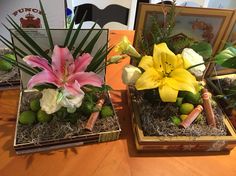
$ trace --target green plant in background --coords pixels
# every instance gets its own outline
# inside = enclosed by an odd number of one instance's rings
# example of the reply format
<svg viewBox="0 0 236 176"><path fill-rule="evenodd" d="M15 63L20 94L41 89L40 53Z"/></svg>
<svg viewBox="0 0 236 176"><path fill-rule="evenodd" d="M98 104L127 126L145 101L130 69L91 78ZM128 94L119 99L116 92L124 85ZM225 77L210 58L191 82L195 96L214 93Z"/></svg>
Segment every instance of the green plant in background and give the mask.
<svg viewBox="0 0 236 176"><path fill-rule="evenodd" d="M228 44L227 44L225 49L218 53L215 57L215 62L219 65L223 67L229 68L236 69L236 47L232 45ZM218 97L223 98L230 105L227 107L232 108L236 108L236 80L234 80L230 85L229 87L222 87L219 82L219 88L215 87L216 90L217 88L218 95L219 93Z"/></svg>

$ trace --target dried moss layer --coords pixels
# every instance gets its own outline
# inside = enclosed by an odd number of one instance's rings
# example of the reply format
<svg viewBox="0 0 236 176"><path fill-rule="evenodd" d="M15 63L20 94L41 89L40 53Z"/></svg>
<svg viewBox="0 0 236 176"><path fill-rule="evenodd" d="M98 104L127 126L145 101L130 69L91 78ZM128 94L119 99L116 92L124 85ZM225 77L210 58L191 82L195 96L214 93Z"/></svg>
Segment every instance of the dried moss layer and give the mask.
<svg viewBox="0 0 236 176"><path fill-rule="evenodd" d="M151 101L145 98L144 97L144 92L140 91L136 91L134 95L136 101L139 107L139 111L141 124L144 135L149 136L223 136L227 135L226 128L223 121L223 114L220 108L213 102L213 108L217 124L217 129L207 125L206 120L205 113L203 112L201 113L201 117L194 121L188 128L184 129L177 126L173 124L170 117L175 116L180 116L179 111L177 106L173 103L163 103L159 101Z"/></svg>
<svg viewBox="0 0 236 176"><path fill-rule="evenodd" d="M53 114L53 117L51 121L47 123L39 123L32 125L27 125L17 124L17 144L31 143L32 142L36 144L41 144L39 143L48 140L52 140L65 139L81 135L87 134L88 132L84 130L85 126L87 122L88 118L78 113L76 115L78 116L76 122L72 123L68 121L64 121L57 117L57 114ZM97 120L95 125L93 129L93 133L96 133L109 131L118 130L119 128L118 120L116 116L112 116L110 117L104 118L100 118ZM29 103L32 99L39 98L40 98L41 94L39 93L30 93L28 92L23 94L25 95L22 98L21 108L20 111L25 111L30 109L29 107ZM109 100L108 102L107 100L106 104L110 104Z"/></svg>

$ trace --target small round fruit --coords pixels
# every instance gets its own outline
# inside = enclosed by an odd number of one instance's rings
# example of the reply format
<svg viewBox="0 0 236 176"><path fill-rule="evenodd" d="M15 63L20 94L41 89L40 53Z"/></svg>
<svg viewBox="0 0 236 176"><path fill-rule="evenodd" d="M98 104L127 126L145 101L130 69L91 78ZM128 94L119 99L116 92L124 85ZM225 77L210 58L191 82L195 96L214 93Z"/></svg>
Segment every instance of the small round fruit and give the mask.
<svg viewBox="0 0 236 176"><path fill-rule="evenodd" d="M171 120L174 124L178 126L181 122L181 121L177 116L173 116L172 115Z"/></svg>
<svg viewBox="0 0 236 176"><path fill-rule="evenodd" d="M22 124L26 125L30 125L34 123L36 120L36 113L32 111L25 111L21 113L19 118L19 122Z"/></svg>
<svg viewBox="0 0 236 176"><path fill-rule="evenodd" d="M47 114L45 111L39 110L37 113L37 118L38 122L43 122L41 123L47 122L51 120L51 115Z"/></svg>
<svg viewBox="0 0 236 176"><path fill-rule="evenodd" d="M201 97L201 96L199 92L198 92L195 94L194 94L191 92L187 92L185 95L185 101L189 103L197 105L197 103L198 105Z"/></svg>
<svg viewBox="0 0 236 176"><path fill-rule="evenodd" d="M35 99L30 102L30 107L32 111L37 111L41 109L40 104L40 103L39 99Z"/></svg>
<svg viewBox="0 0 236 176"><path fill-rule="evenodd" d="M184 120L189 116L187 115L182 114L181 116L180 114L180 119L183 121Z"/></svg>
<svg viewBox="0 0 236 176"><path fill-rule="evenodd" d="M5 71L10 71L12 69L12 65L4 60L0 60L0 70Z"/></svg>
<svg viewBox="0 0 236 176"><path fill-rule="evenodd" d="M180 106L180 110L181 114L188 115L194 108L193 104L188 103L184 103Z"/></svg>
<svg viewBox="0 0 236 176"><path fill-rule="evenodd" d="M113 115L113 111L111 107L109 106L103 106L100 113L101 113L101 117L104 118L108 117Z"/></svg>

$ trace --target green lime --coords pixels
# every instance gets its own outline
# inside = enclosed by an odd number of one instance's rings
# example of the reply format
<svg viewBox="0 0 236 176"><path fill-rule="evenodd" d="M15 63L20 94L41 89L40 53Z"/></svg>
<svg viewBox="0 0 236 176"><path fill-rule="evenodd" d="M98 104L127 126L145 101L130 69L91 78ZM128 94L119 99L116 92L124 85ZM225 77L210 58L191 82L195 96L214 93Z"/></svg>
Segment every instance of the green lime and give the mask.
<svg viewBox="0 0 236 176"><path fill-rule="evenodd" d="M10 71L12 69L12 65L11 64L4 60L0 60L0 70L5 71Z"/></svg>
<svg viewBox="0 0 236 176"><path fill-rule="evenodd" d="M93 112L94 106L95 105L91 102L86 102L88 101L84 102L81 106L80 109L84 115L89 115Z"/></svg>
<svg viewBox="0 0 236 176"><path fill-rule="evenodd" d="M37 111L41 109L40 104L40 103L39 99L35 99L30 102L30 107L32 111Z"/></svg>
<svg viewBox="0 0 236 176"><path fill-rule="evenodd" d="M113 115L113 108L112 110L111 106L103 106L100 113L101 113L101 117L104 118L108 117Z"/></svg>
<svg viewBox="0 0 236 176"><path fill-rule="evenodd" d="M184 103L180 106L180 110L181 114L188 115L194 108L193 104L188 103Z"/></svg>
<svg viewBox="0 0 236 176"><path fill-rule="evenodd" d="M181 122L181 121L177 116L173 116L172 115L171 120L174 124L178 126Z"/></svg>
<svg viewBox="0 0 236 176"><path fill-rule="evenodd" d="M181 116L180 114L180 119L183 121L184 120L189 116L187 115L182 114Z"/></svg>
<svg viewBox="0 0 236 176"><path fill-rule="evenodd" d="M179 107L180 107L183 101L183 98L182 97L178 97L176 101L176 105Z"/></svg>
<svg viewBox="0 0 236 176"><path fill-rule="evenodd" d="M47 122L51 120L51 115L47 114L45 111L39 110L37 113L37 118L38 122L43 122L41 123Z"/></svg>
<svg viewBox="0 0 236 176"><path fill-rule="evenodd" d="M199 103L201 96L199 92L198 92L195 94L192 93L192 92L188 92L185 94L185 98L184 98L186 102L191 103L195 105L199 104Z"/></svg>
<svg viewBox="0 0 236 176"><path fill-rule="evenodd" d="M22 124L26 125L30 125L34 123L36 120L36 113L32 111L25 111L21 113L19 118L19 122Z"/></svg>

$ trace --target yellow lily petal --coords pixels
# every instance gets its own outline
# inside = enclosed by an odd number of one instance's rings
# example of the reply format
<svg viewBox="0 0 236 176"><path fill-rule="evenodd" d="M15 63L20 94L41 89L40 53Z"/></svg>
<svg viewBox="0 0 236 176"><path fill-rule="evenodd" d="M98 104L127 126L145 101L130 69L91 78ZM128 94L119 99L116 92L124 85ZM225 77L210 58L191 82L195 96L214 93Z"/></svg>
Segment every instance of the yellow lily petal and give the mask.
<svg viewBox="0 0 236 176"><path fill-rule="evenodd" d="M195 77L189 72L187 70L183 69L179 68L181 69L176 69L171 72L169 76L170 78L175 79L168 82L170 86L179 90L183 90L190 91L193 93L195 93L197 92L196 87L197 84L198 86L198 82L197 82ZM185 90L183 86L187 86L185 88ZM183 84L182 86L179 84Z"/></svg>
<svg viewBox="0 0 236 176"><path fill-rule="evenodd" d="M185 91L189 91L193 93L196 93L197 92L193 83L191 81L190 83L182 82L176 80L172 78L166 78L166 84L173 88L173 89L178 90Z"/></svg>
<svg viewBox="0 0 236 176"><path fill-rule="evenodd" d="M146 56L142 57L142 58L138 66L139 67L143 68L144 70L148 70L149 68L153 68L153 58L150 56Z"/></svg>
<svg viewBox="0 0 236 176"><path fill-rule="evenodd" d="M179 68L184 68L184 61L181 54L177 54L176 57L177 55L177 60L176 69Z"/></svg>
<svg viewBox="0 0 236 176"><path fill-rule="evenodd" d="M167 85L166 85L159 87L159 91L160 97L163 102L176 102L177 97L178 93L178 90L176 90L171 87Z"/></svg>
<svg viewBox="0 0 236 176"><path fill-rule="evenodd" d="M136 82L135 86L137 90L151 89L156 88L160 85L161 80L163 77L162 73L161 73L157 71L153 68L151 68L149 69L142 74L141 76Z"/></svg>
<svg viewBox="0 0 236 176"><path fill-rule="evenodd" d="M154 65L156 69L162 71L162 70L166 73L170 73L171 71L175 69L177 62L177 56L167 47L166 43L160 43L162 44L154 45L154 49L153 54Z"/></svg>

